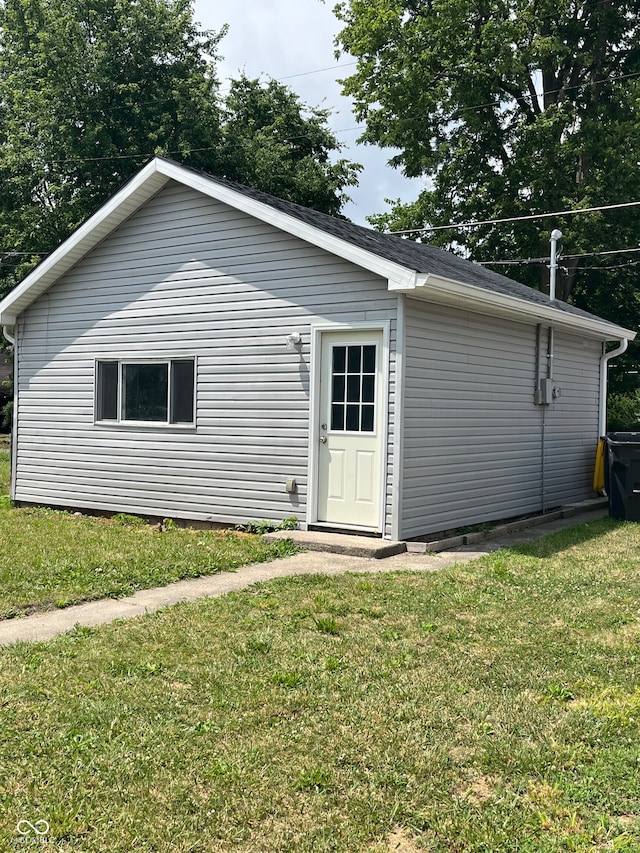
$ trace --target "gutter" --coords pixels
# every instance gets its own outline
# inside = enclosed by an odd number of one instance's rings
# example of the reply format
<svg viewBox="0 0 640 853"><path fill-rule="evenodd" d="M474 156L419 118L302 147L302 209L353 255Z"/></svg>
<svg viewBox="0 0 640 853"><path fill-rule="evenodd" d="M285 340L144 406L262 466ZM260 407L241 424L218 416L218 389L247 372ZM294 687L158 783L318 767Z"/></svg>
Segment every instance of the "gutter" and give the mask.
<svg viewBox="0 0 640 853"><path fill-rule="evenodd" d="M607 375L608 363L612 358L626 352L628 345L628 338L621 338L618 346L613 350L604 353L600 361L600 388L599 411L599 437L603 437L606 432L607 400Z"/></svg>

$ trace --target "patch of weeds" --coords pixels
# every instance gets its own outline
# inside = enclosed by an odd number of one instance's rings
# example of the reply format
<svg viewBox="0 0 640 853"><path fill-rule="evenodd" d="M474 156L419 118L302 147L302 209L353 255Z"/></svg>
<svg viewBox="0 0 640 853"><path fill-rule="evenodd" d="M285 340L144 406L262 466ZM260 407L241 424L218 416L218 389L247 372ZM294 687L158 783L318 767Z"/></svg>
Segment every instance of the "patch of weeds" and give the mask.
<svg viewBox="0 0 640 853"><path fill-rule="evenodd" d="M323 768L313 768L302 772L298 780L296 787L298 791L308 791L316 793L329 793L333 787L333 781L332 774Z"/></svg>
<svg viewBox="0 0 640 853"><path fill-rule="evenodd" d="M271 640L265 638L255 637L256 638L251 638L247 641L246 648L251 651L257 652L261 654L267 654L271 650L272 644Z"/></svg>
<svg viewBox="0 0 640 853"><path fill-rule="evenodd" d="M297 530L299 526L298 517L292 516L280 522L264 519L253 520L244 524L236 525L234 529L240 532L262 535L271 532L293 530Z"/></svg>
<svg viewBox="0 0 640 853"><path fill-rule="evenodd" d="M160 662L150 661L136 661L134 662L122 660L120 661L112 661L109 667L110 673L114 676L119 677L123 676L127 678L147 678L161 675L163 671L163 666Z"/></svg>
<svg viewBox="0 0 640 853"><path fill-rule="evenodd" d="M361 607L358 612L364 617L376 620L381 619L386 615L386 611L382 607L376 606L370 607Z"/></svg>
<svg viewBox="0 0 640 853"><path fill-rule="evenodd" d="M84 625L76 624L73 629L69 633L70 636L81 638L85 638L92 637L95 633L95 628L88 626Z"/></svg>
<svg viewBox="0 0 640 853"><path fill-rule="evenodd" d="M111 521L115 524L121 526L143 526L148 523L142 518L138 516L126 513L117 513L111 517Z"/></svg>
<svg viewBox="0 0 640 853"><path fill-rule="evenodd" d="M543 695L543 699L547 701L571 702L575 698L573 693L565 685L554 683L546 685Z"/></svg>
<svg viewBox="0 0 640 853"><path fill-rule="evenodd" d="M208 764L206 775L208 779L222 779L228 775L231 769L229 765L223 761L213 760Z"/></svg>
<svg viewBox="0 0 640 853"><path fill-rule="evenodd" d="M218 728L215 723L209 720L200 720L190 730L197 734L208 734L217 731Z"/></svg>
<svg viewBox="0 0 640 853"><path fill-rule="evenodd" d="M304 678L300 673L291 671L282 671L274 673L270 681L275 685L291 689L299 687L304 682Z"/></svg>
<svg viewBox="0 0 640 853"><path fill-rule="evenodd" d="M331 617L313 617L315 625L318 631L325 634L336 636L340 634L339 626L335 618Z"/></svg>

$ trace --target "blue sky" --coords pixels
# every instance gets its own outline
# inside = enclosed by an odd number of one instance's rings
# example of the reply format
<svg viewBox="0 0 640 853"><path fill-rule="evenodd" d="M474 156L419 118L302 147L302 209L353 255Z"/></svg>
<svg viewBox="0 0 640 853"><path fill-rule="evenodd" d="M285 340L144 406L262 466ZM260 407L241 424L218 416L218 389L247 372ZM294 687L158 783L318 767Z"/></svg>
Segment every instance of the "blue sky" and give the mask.
<svg viewBox="0 0 640 853"><path fill-rule="evenodd" d="M334 41L340 23L333 14L333 0L325 4L319 0L194 0L194 18L207 28L218 30L226 23L231 28L219 47L223 58L217 68L224 93L224 80L243 71L250 77L269 76L285 82L310 106L331 108L333 113L329 123L339 139L346 146L340 155L363 164L364 168L360 175L360 186L349 191L354 201L343 210L354 221L365 224L365 216L386 210L385 198L414 200L421 189L421 181L409 181L386 165L392 151L356 144L359 133L349 100L343 97L336 78L348 75L353 66L345 64L353 61L350 56L334 57Z"/></svg>

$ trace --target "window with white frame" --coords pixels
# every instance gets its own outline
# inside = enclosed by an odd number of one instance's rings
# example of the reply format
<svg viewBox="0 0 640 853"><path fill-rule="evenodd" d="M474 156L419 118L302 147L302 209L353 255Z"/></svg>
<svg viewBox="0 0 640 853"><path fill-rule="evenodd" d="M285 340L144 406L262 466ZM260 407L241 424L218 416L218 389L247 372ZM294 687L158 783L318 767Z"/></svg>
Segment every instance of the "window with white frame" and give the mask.
<svg viewBox="0 0 640 853"><path fill-rule="evenodd" d="M195 358L139 361L115 360L99 360L96 364L96 421L191 425L195 423Z"/></svg>

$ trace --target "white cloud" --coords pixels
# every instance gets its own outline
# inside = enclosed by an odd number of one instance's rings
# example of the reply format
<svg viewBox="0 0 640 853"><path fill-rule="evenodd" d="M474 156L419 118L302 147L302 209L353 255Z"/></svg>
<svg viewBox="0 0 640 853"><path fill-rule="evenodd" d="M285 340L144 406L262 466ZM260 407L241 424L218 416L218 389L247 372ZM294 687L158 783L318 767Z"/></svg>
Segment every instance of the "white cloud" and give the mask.
<svg viewBox="0 0 640 853"><path fill-rule="evenodd" d="M406 201L415 199L421 187L421 181L405 179L399 172L385 165L392 152L355 143L359 134L349 100L343 97L337 79L348 74L351 67L338 67L353 60L348 56L334 57L334 39L341 26L328 5L316 0L194 0L194 16L205 28L219 30L226 22L230 31L220 44L222 59L217 68L223 91L225 80L243 71L250 77L268 76L284 81L310 106L332 109L330 124L339 139L346 146L341 156L363 164L359 186L350 191L353 202L345 208L345 214L357 222L364 222L365 216L386 210L385 198L401 198Z"/></svg>

